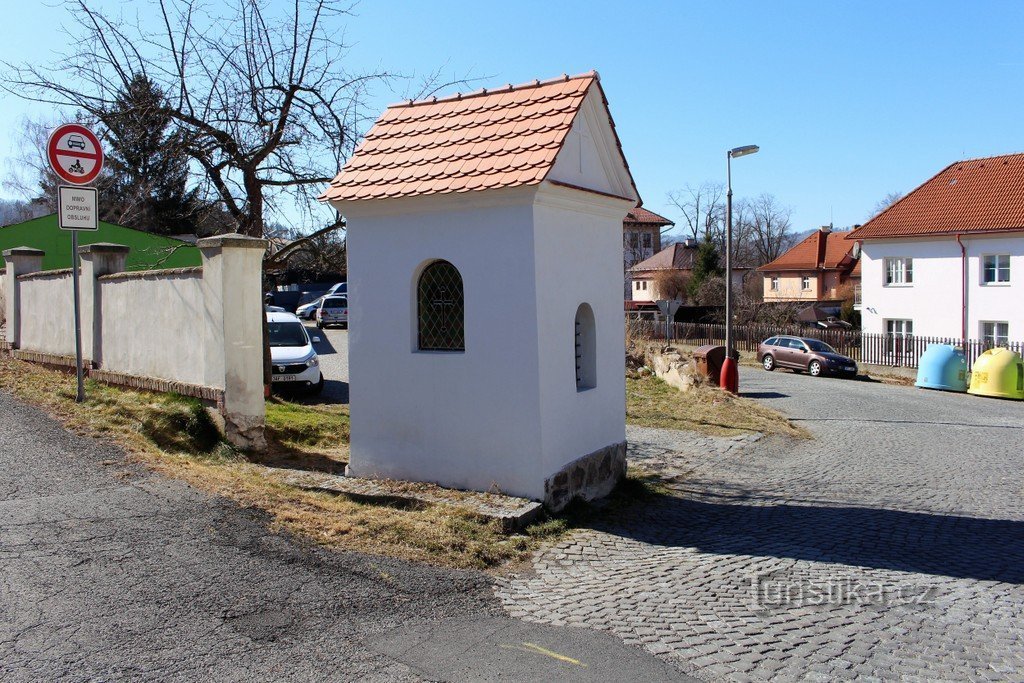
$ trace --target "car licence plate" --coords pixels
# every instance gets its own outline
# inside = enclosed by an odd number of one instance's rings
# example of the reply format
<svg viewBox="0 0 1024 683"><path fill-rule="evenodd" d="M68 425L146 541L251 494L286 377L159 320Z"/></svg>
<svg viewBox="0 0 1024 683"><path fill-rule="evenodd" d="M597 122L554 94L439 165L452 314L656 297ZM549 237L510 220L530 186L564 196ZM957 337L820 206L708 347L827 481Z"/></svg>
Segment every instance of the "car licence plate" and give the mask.
<svg viewBox="0 0 1024 683"><path fill-rule="evenodd" d="M295 374L279 374L273 376L273 381L288 382L301 381L299 375Z"/></svg>

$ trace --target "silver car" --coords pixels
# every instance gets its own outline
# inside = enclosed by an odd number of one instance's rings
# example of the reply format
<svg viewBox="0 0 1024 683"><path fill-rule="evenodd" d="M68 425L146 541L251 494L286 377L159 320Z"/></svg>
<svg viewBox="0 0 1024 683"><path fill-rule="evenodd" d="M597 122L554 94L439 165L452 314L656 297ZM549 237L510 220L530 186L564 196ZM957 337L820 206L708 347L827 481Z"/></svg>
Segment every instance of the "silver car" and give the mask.
<svg viewBox="0 0 1024 683"><path fill-rule="evenodd" d="M337 325L347 329L348 323L348 306L347 297L337 296L327 296L321 301L316 313L316 323L318 328L322 329L329 325Z"/></svg>

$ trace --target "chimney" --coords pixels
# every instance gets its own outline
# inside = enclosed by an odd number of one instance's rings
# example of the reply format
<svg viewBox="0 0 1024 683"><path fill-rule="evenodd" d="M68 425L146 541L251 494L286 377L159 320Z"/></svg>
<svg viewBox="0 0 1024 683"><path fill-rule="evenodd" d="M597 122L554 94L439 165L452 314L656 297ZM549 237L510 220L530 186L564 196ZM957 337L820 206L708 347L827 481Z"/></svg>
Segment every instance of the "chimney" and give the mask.
<svg viewBox="0 0 1024 683"><path fill-rule="evenodd" d="M697 240L693 238L685 238L683 245L686 248L695 248L697 245Z"/></svg>
<svg viewBox="0 0 1024 683"><path fill-rule="evenodd" d="M824 225L820 227L820 231L824 233L828 233L832 231L832 226L830 225Z"/></svg>

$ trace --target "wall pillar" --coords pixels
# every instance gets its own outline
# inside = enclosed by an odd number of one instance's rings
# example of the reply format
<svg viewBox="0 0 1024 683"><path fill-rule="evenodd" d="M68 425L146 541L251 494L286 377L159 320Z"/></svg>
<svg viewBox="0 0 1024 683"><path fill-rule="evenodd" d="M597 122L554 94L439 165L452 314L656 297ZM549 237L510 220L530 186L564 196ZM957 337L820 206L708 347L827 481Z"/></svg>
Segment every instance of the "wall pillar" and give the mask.
<svg viewBox="0 0 1024 683"><path fill-rule="evenodd" d="M204 341L205 381L206 385L224 388L224 403L222 410L225 423L225 435L231 443L243 449L262 450L266 448L264 432L265 402L263 380L263 330L264 308L262 292L262 260L268 244L266 240L233 234L200 239L197 243L202 255L205 331Z"/></svg>
<svg viewBox="0 0 1024 683"><path fill-rule="evenodd" d="M42 262L45 252L37 249L26 247L18 247L3 251L2 254L6 262L5 289L6 341L14 348L19 348L21 336L20 285L17 276L42 270Z"/></svg>
<svg viewBox="0 0 1024 683"><path fill-rule="evenodd" d="M81 311L82 345L84 360L92 363L99 367L102 362L102 309L101 290L98 280L100 276L124 271L126 259L130 250L128 246L109 243L96 243L78 247L78 253L81 259Z"/></svg>

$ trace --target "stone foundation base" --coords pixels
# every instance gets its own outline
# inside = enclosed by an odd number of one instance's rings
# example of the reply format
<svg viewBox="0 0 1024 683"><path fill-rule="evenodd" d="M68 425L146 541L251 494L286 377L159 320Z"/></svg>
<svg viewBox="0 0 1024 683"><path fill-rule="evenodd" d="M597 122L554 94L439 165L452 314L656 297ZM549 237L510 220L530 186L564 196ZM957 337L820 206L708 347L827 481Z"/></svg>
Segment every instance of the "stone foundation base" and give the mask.
<svg viewBox="0 0 1024 683"><path fill-rule="evenodd" d="M560 510L573 500L578 498L587 501L603 497L609 494L626 474L626 441L611 445L589 454L568 464L545 481L545 506L554 512Z"/></svg>

